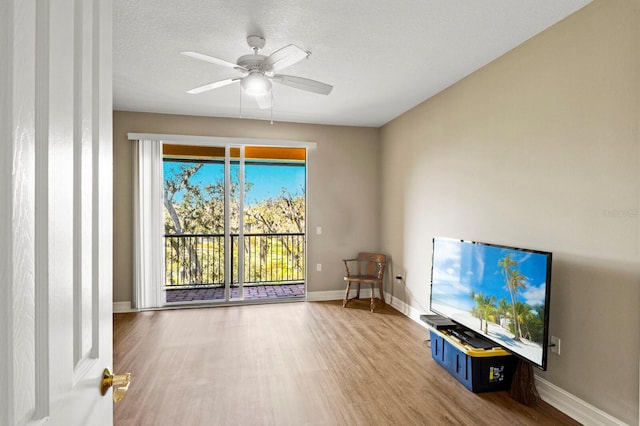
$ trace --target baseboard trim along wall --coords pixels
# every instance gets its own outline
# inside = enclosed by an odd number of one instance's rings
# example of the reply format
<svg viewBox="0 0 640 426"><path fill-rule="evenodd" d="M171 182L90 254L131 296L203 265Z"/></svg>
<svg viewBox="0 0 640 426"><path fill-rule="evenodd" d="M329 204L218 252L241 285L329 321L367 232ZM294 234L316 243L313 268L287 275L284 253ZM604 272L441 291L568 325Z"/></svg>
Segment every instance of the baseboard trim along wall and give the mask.
<svg viewBox="0 0 640 426"><path fill-rule="evenodd" d="M306 292L306 301L321 301L338 300L342 300L344 297L344 290L336 290L332 291L322 291Z"/></svg>
<svg viewBox="0 0 640 426"><path fill-rule="evenodd" d="M113 313L120 313L133 312L137 310L132 309L132 303L129 301L125 301L121 302L113 302Z"/></svg>
<svg viewBox="0 0 640 426"><path fill-rule="evenodd" d="M541 399L586 426L596 425L600 426L617 425L627 425L627 424L580 399L540 377L536 376L536 386Z"/></svg>
<svg viewBox="0 0 640 426"><path fill-rule="evenodd" d="M541 399L577 421L587 426L617 426L626 425L625 423L573 395L536 375L536 385ZM426 313L413 307L388 293L384 295L390 305L426 329L427 325L420 319L420 315ZM306 301L310 302L319 301L340 300L344 299L344 290L307 292ZM113 302L113 313L135 312L130 301ZM362 289L361 298L369 298L371 289Z"/></svg>
<svg viewBox="0 0 640 426"><path fill-rule="evenodd" d="M420 320L420 315L427 313L415 308L388 293L385 292L385 297L387 301L390 301L391 306L413 320L426 328L426 323Z"/></svg>
<svg viewBox="0 0 640 426"><path fill-rule="evenodd" d="M307 292L306 301L321 301L340 300L344 300L345 290L334 290L332 291L325 291ZM369 298L371 295L371 289L361 289L360 296L362 298ZM355 290L351 290L350 297L355 297Z"/></svg>

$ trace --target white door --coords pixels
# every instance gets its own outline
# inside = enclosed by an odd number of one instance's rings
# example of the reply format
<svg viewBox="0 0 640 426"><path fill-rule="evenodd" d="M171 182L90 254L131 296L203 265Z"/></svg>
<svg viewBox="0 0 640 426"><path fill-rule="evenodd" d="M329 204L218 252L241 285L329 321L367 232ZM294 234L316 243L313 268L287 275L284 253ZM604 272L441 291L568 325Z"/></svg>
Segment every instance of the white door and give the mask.
<svg viewBox="0 0 640 426"><path fill-rule="evenodd" d="M104 398L99 391L102 370L112 364L112 213L111 0L1 0L0 8L0 283L0 425L50 424L55 425L112 425L111 390Z"/></svg>

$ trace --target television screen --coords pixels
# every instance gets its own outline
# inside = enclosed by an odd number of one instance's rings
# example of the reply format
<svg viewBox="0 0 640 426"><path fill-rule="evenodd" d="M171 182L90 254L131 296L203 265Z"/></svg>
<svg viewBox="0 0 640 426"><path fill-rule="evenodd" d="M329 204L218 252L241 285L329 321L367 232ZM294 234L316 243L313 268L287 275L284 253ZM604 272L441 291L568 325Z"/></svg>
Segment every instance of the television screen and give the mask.
<svg viewBox="0 0 640 426"><path fill-rule="evenodd" d="M433 241L430 308L434 312L444 316L502 347L539 368L546 370L548 331L548 320L552 253L541 251L509 247L491 244L435 237Z"/></svg>

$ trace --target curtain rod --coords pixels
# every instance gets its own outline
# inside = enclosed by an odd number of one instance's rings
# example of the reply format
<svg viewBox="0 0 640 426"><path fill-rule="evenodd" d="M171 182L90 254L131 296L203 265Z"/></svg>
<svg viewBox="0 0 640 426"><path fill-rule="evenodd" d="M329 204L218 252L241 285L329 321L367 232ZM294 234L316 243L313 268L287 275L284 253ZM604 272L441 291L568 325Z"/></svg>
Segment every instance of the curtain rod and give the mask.
<svg viewBox="0 0 640 426"><path fill-rule="evenodd" d="M250 138L224 137L185 135L162 134L144 133L128 133L128 140L159 140L173 144L180 145L200 145L204 146L219 145L223 146L228 144L234 146L242 146L246 145L257 146L273 146L288 147L309 148L313 149L317 147L317 142L289 140L281 140Z"/></svg>

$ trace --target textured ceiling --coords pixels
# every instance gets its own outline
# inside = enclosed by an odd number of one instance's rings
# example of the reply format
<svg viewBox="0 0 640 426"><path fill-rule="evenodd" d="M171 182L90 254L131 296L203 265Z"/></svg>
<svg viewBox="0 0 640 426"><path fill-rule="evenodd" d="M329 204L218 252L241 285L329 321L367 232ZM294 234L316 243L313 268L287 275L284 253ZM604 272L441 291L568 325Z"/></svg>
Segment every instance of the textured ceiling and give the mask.
<svg viewBox="0 0 640 426"><path fill-rule="evenodd" d="M316 0L180 0L114 0L114 109L223 117L239 117L281 121L378 127L446 88L587 4L590 0ZM273 109L260 110L253 99L241 94L238 83L197 95L186 94L186 90L210 82L238 76L235 70L181 56L180 51L192 50L234 62L241 55L252 53L245 41L249 34L263 35L267 41L262 53L267 54L290 43L312 52L312 56L286 69L283 73L318 80L335 86L328 97L275 84L273 90Z"/></svg>

